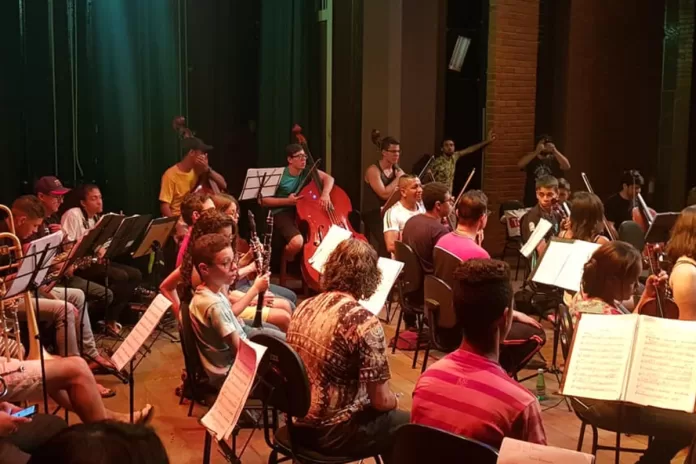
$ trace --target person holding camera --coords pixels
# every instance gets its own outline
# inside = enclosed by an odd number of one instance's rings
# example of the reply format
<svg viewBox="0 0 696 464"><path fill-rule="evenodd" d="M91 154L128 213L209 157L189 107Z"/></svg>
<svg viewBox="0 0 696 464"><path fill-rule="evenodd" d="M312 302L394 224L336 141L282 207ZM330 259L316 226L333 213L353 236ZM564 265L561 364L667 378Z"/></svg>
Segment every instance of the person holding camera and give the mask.
<svg viewBox="0 0 696 464"><path fill-rule="evenodd" d="M518 163L518 167L522 170L526 172L526 177L524 195L524 203L525 207L533 207L536 203L536 181L541 178L549 175L558 178L564 177L562 172L570 169L570 164L568 159L557 149L550 136L546 135L542 135L538 140L534 151L523 156Z"/></svg>

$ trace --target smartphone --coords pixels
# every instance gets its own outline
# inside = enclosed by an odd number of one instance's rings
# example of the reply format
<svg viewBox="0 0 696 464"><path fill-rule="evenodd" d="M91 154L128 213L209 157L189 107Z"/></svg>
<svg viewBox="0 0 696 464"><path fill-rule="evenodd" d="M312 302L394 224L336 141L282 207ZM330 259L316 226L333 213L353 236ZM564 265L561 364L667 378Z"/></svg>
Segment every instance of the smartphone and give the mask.
<svg viewBox="0 0 696 464"><path fill-rule="evenodd" d="M30 417L36 414L37 410L37 405L33 405L29 407L22 410L12 414L13 417Z"/></svg>

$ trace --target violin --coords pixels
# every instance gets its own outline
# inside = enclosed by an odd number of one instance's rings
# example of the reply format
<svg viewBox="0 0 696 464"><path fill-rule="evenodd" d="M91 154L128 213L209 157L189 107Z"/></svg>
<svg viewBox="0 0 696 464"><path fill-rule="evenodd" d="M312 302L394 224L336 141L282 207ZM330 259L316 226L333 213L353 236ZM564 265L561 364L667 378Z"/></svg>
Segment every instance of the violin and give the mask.
<svg viewBox="0 0 696 464"><path fill-rule="evenodd" d="M457 221L456 210L458 204L472 179L476 169L472 168L471 172L462 188L459 193L452 208L452 212L447 216L447 220L450 227L452 231L456 231ZM481 231L481 236L480 243L476 244L481 245L483 238L483 231Z"/></svg>
<svg viewBox="0 0 696 464"><path fill-rule="evenodd" d="M609 238L613 241L618 240L614 229L610 225L607 220L605 216L603 216L602 220L604 228L607 233ZM582 171L581 176L584 182L588 192L594 194L594 192L590 184L589 179L586 174Z"/></svg>
<svg viewBox="0 0 696 464"><path fill-rule="evenodd" d="M657 213L654 209L648 207L641 194L639 192L634 199L635 206L632 210L632 220L640 226L644 232L647 232L654 220Z"/></svg>
<svg viewBox="0 0 696 464"><path fill-rule="evenodd" d="M679 319L679 308L671 296L669 289L660 286L656 286L656 296L648 299L641 304L636 310L639 314L670 319ZM660 260L659 258L662 254L660 245L647 244L645 250L652 275L658 276L662 269L659 265Z"/></svg>
<svg viewBox="0 0 696 464"><path fill-rule="evenodd" d="M313 166L307 177L300 185L299 199L296 205L297 218L301 230L307 229L302 257L301 270L304 279L308 286L316 291L320 291L320 274L309 264L309 260L323 240L329 229L333 225L349 230L354 238L367 242L365 236L355 231L347 219L349 214L353 209L350 199L344 190L335 184L331 190L330 195L331 205L327 211L322 206L320 200L323 189L323 184L315 168L318 163L314 161L308 146L307 140L302 133L302 128L296 123L292 130L297 143L302 146L307 156L307 161ZM302 187L305 181L309 181L306 186Z"/></svg>
<svg viewBox="0 0 696 464"><path fill-rule="evenodd" d="M206 193L210 195L219 194L222 190L218 184L207 175L204 175L199 178L198 184L193 190L201 189ZM191 138L196 134L187 127L185 116L176 116L172 122L172 127L177 133L180 139Z"/></svg>

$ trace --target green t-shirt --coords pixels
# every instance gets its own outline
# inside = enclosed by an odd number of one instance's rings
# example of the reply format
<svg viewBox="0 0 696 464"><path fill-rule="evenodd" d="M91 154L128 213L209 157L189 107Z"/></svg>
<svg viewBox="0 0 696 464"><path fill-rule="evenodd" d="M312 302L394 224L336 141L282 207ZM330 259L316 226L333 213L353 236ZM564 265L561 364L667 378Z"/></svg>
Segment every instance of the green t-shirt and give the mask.
<svg viewBox="0 0 696 464"><path fill-rule="evenodd" d="M298 176L292 176L289 171L289 167L286 167L283 172L278 188L274 197L279 198L288 198L290 194L295 193L299 185L305 178L310 168L306 167ZM274 208L272 209L272 213L275 214L282 211L291 210L293 207L287 206Z"/></svg>
<svg viewBox="0 0 696 464"><path fill-rule="evenodd" d="M457 161L460 156L455 154L451 155L446 155L442 153L437 155L430 165L430 169L435 180L444 184L451 190L453 187L453 183Z"/></svg>

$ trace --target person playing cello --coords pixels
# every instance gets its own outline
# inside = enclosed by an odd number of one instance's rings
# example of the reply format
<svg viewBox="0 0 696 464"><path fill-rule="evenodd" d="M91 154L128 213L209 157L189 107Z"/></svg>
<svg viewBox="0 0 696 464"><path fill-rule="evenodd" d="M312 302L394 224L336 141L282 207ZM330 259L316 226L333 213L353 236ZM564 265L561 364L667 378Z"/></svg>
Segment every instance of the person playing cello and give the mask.
<svg viewBox="0 0 696 464"><path fill-rule="evenodd" d="M266 197L262 199L262 206L271 208L274 218L274 227L283 237L286 243L283 254L287 262L292 261L302 249L304 244L304 239L298 228L296 220L296 205L301 196L297 194L307 178L310 169L307 165L307 156L302 146L298 144L289 144L285 148L288 165L283 172L278 188L274 197ZM334 178L323 171L316 169L323 186L322 193L320 199L322 206L327 210L332 207L330 197L330 193L334 184Z"/></svg>

